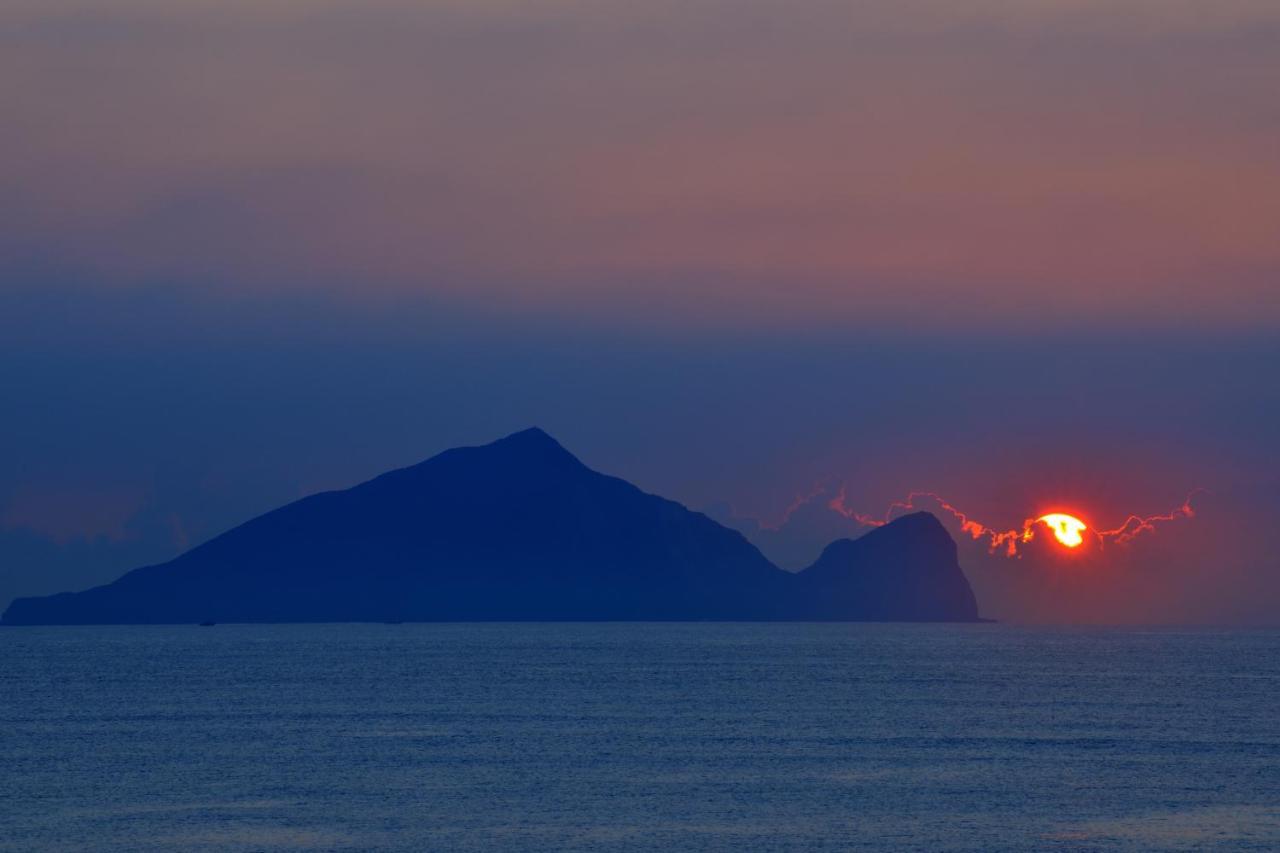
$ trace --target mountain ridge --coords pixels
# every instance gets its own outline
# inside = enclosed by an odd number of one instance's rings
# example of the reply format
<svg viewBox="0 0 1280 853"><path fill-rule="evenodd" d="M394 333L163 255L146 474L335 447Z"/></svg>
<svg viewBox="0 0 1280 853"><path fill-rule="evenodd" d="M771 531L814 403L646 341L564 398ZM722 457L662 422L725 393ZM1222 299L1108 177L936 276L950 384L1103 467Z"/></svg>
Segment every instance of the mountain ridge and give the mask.
<svg viewBox="0 0 1280 853"><path fill-rule="evenodd" d="M937 619L974 622L978 613L949 535L940 525L904 517L844 546L835 541L811 568L795 574L779 569L740 533L678 503L644 491L622 479L592 470L543 430L532 427L485 445L452 448L413 465L389 471L347 489L314 494L257 516L164 563L138 568L109 584L83 591L15 600L0 618L0 624L51 624L351 621Z"/></svg>

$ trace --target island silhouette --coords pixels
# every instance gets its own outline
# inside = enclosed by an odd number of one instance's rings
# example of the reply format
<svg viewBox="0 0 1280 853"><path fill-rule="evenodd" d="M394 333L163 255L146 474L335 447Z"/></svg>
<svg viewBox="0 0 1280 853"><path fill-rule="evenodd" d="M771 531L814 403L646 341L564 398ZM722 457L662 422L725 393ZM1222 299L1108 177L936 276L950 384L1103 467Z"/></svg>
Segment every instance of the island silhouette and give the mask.
<svg viewBox="0 0 1280 853"><path fill-rule="evenodd" d="M16 599L0 619L4 625L307 622L699 620L978 621L977 601L958 561L955 541L936 518L925 511L903 516L859 538L833 541L812 565L796 573L778 568L740 534L699 513L587 467L541 429L531 428L483 446L456 448L345 490L315 494L255 518L167 562L133 570L112 583L84 591Z"/></svg>

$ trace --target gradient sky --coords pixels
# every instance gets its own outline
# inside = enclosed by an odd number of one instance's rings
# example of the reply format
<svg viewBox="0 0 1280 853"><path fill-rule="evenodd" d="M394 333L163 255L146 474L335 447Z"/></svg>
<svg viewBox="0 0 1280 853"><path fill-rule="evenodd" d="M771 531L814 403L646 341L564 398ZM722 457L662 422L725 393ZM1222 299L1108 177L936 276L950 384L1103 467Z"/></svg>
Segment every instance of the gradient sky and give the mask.
<svg viewBox="0 0 1280 853"><path fill-rule="evenodd" d="M1017 621L1280 621L1280 280L1280 7L1270 0L1227 2L659 2L116 2L10 0L0 8L0 447L0 607L12 596L79 588L173 554L278 503L537 423L592 465L700 509L724 501L739 515L779 525L796 498L844 482L850 502L871 513L912 488L936 491L991 526L1014 526L1041 507L1067 503L1103 523L1174 508L1192 488L1207 488L1198 518L1073 573L1049 558L994 562L966 542L963 555L988 614Z"/></svg>

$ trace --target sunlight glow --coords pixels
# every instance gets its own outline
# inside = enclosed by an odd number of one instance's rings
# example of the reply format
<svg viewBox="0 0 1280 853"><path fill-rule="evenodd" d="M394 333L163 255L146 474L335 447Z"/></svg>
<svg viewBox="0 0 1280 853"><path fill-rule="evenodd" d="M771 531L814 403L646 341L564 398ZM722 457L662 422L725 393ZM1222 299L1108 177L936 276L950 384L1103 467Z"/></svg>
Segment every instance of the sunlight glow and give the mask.
<svg viewBox="0 0 1280 853"><path fill-rule="evenodd" d="M1076 517L1062 513L1051 513L1038 517L1036 521L1046 524L1053 532L1059 543L1069 548L1079 547L1084 542L1082 532L1087 529L1087 525Z"/></svg>

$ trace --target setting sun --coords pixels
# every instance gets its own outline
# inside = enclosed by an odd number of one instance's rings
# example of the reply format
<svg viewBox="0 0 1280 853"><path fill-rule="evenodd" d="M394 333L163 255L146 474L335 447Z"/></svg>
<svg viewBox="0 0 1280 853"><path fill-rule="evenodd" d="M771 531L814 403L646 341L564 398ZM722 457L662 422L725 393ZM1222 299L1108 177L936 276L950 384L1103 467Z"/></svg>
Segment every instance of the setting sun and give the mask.
<svg viewBox="0 0 1280 853"><path fill-rule="evenodd" d="M1079 547L1083 542L1082 532L1087 529L1087 525L1079 519L1065 513L1050 513L1035 519L1049 526L1059 543L1069 548Z"/></svg>

